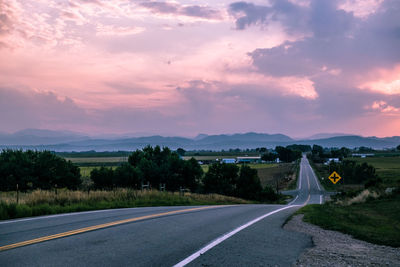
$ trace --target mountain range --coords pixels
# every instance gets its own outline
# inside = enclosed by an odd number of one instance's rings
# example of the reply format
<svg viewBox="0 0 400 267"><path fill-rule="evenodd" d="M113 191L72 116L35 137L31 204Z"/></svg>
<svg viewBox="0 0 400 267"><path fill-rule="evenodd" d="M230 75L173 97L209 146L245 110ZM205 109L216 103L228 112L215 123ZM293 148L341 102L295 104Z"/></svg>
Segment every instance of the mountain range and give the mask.
<svg viewBox="0 0 400 267"><path fill-rule="evenodd" d="M242 149L262 147L273 148L279 145L284 146L292 144L300 144L311 145L316 144L325 147L347 147L351 148L364 146L377 149L392 148L400 145L400 136L380 138L376 137L364 137L355 135L335 134L319 134L308 138L300 139L294 139L286 135L280 134L274 134L256 133L252 132L240 134L226 134L214 135L200 134L194 138L178 137L168 137L156 135L152 136L135 137L134 134L130 135L103 137L93 137L79 133L67 131L56 131L36 129L27 129L10 134L4 133L0 133L0 148L29 149L60 151L86 151L90 150L101 151L116 151L120 150L129 151L142 148L147 145L157 145L170 147L172 149L183 148L187 150L225 150L238 148Z"/></svg>

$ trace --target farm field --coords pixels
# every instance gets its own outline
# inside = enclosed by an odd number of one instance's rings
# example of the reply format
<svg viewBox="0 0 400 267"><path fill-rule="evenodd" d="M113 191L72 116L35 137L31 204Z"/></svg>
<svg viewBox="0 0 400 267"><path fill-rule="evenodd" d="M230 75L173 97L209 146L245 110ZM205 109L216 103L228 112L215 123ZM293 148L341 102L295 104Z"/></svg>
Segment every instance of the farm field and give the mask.
<svg viewBox="0 0 400 267"><path fill-rule="evenodd" d="M226 156L216 155L203 155L201 156L185 156L181 157L185 160L188 160L193 157L194 158L197 160L203 161L201 160L213 161L218 160L216 159L231 158L236 159L237 155Z"/></svg>
<svg viewBox="0 0 400 267"><path fill-rule="evenodd" d="M65 159L77 164L84 163L117 163L126 162L128 161L128 157L94 157L76 158L67 158L69 157L65 158Z"/></svg>
<svg viewBox="0 0 400 267"><path fill-rule="evenodd" d="M269 179L268 177L270 176L268 170L266 173L265 169L277 168L275 167L279 166L279 164L262 163L258 164L245 164L247 165L254 169L256 169L261 181L261 176L259 175L263 175L265 179L263 180L267 180ZM202 168L204 172L207 172L209 168L209 166L208 164L204 164L200 166ZM239 167L243 164L237 164L238 168ZM265 185L262 182L263 186Z"/></svg>

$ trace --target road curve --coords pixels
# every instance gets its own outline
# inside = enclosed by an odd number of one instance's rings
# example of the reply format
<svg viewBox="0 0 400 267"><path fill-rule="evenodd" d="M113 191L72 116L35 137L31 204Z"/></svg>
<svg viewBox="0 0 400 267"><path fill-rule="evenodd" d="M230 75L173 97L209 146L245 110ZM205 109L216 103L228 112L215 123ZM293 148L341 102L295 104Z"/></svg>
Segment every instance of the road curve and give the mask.
<svg viewBox="0 0 400 267"><path fill-rule="evenodd" d="M160 207L138 208L95 211L47 216L0 222L0 262L2 266L72 266L119 266L123 265L134 266L220 266L289 265L295 261L303 250L312 245L310 237L304 234L284 231L281 226L289 215L302 205L322 202L324 193L313 172L306 158L302 158L297 190L290 192L296 196L293 201L287 205L247 205L188 207Z"/></svg>

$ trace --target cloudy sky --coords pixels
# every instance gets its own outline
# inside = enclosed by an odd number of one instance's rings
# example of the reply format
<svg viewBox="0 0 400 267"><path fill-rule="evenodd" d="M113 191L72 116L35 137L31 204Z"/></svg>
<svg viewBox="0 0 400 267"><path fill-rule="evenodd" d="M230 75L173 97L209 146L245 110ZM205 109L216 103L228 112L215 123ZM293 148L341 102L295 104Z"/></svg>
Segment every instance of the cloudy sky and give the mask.
<svg viewBox="0 0 400 267"><path fill-rule="evenodd" d="M382 136L400 135L400 0L265 0L237 2L233 1L190 0L168 1L96 0L0 0L0 132L11 132L27 128L79 131L90 134L120 133L137 133L190 136L200 133L211 134L245 132L283 133L296 137L325 132L335 132Z"/></svg>

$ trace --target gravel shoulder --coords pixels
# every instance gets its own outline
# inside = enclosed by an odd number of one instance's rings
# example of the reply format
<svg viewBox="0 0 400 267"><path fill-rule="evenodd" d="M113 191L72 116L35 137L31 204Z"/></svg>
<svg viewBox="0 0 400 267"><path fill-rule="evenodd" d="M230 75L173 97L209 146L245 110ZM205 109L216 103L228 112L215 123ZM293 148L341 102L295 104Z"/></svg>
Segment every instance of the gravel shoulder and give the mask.
<svg viewBox="0 0 400 267"><path fill-rule="evenodd" d="M387 246L377 245L355 239L348 235L338 232L329 230L325 230L317 226L302 221L303 215L295 215L284 227L285 230L300 232L311 235L314 247L306 250L294 264L294 266L400 266L400 248L395 248Z"/></svg>

